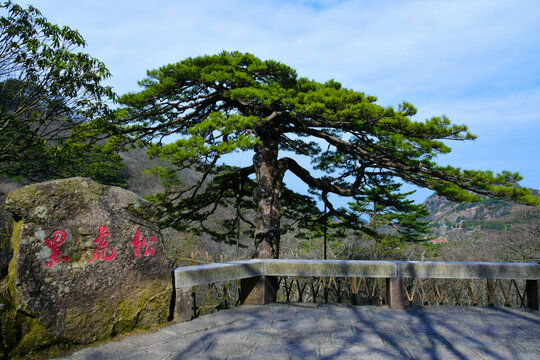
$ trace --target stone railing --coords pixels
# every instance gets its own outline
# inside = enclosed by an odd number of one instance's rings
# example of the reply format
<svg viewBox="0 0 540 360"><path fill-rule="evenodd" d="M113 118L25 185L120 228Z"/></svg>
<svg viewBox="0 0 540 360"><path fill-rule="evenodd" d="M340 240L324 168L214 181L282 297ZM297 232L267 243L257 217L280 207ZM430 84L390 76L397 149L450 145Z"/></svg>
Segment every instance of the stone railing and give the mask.
<svg viewBox="0 0 540 360"><path fill-rule="evenodd" d="M353 288L357 294L359 279L362 279L369 290L366 280L374 281L373 292L378 281L385 283L384 294L385 303L392 308L402 308L411 303L418 284L414 282L422 279L485 280L489 303L492 304L492 297L498 281L509 280L514 284L520 299L520 305L535 309L539 309L538 292L538 281L540 277L540 265L531 263L464 263L440 262L371 261L305 260L269 259L255 259L251 260L174 268L175 298L175 319L180 322L191 319L194 305L192 288L203 285L224 282L239 281L239 304L264 304L275 301L282 279L286 277L296 280L300 294L299 301L302 301L302 291L298 278L323 279L328 284L334 279L351 279L349 285L355 284ZM525 286L522 292L518 289L517 281L523 282ZM290 289L285 281L288 302ZM315 291L312 300L316 300L317 295ZM440 295L439 289L435 285L436 291ZM420 286L424 292L422 281Z"/></svg>

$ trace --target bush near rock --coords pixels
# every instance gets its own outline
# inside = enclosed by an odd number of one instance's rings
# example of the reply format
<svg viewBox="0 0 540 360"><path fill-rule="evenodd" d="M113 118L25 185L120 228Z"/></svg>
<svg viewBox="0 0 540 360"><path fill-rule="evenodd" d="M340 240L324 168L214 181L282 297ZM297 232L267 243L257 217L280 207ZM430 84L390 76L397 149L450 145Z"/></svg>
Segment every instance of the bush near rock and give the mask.
<svg viewBox="0 0 540 360"><path fill-rule="evenodd" d="M169 319L172 290L171 268L155 218L155 212L151 205L136 194L117 187L104 186L85 178L71 178L30 185L11 192L6 200L6 208L13 214L14 222L11 244L13 252L7 279L7 287L12 310L11 316L21 327L3 335L4 347L14 347L11 354L20 354L56 343L66 342L86 344L124 332L165 322Z"/></svg>

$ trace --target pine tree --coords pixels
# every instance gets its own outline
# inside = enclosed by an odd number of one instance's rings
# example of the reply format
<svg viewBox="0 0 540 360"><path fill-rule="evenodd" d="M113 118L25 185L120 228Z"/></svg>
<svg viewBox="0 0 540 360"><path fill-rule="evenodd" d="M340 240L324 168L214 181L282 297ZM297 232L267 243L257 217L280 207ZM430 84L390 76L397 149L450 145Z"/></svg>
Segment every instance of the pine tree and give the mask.
<svg viewBox="0 0 540 360"><path fill-rule="evenodd" d="M142 91L124 95L119 102L125 106L118 111L116 120L125 126L123 131L129 138L116 141L140 140L151 146L150 154L168 159L178 167L198 166L205 174L200 182L175 196L172 191L160 198L167 201L169 219L174 222L197 218L201 221L212 213L212 204L231 198L251 195L256 212L254 258L279 258L280 222L285 191L282 178L289 170L317 193L329 209L328 217L341 213L332 204L330 194L351 198L356 212L384 206L394 206L400 222L412 222L405 214L419 210L411 207L407 199L399 194L395 179L434 190L452 200L461 201L479 200L479 195L516 200L526 203L539 202L527 189L517 187L516 183L522 178L516 173L494 174L490 171L468 170L438 165L433 158L451 151L444 140L471 140L476 137L469 133L465 125L454 125L444 116L431 118L424 121L412 121L417 109L405 102L395 108L377 105L375 97L342 87L336 80L321 83L297 76L293 69L276 61L263 61L250 54L235 52L224 52L218 55L192 58L148 72L148 77L141 81ZM243 167L219 167L219 160L224 154L253 150L253 159ZM315 170L325 174L320 176L310 168L302 166L299 157L310 157ZM181 188L173 181L171 171L163 170L173 190ZM167 143L173 134L178 140Z"/></svg>

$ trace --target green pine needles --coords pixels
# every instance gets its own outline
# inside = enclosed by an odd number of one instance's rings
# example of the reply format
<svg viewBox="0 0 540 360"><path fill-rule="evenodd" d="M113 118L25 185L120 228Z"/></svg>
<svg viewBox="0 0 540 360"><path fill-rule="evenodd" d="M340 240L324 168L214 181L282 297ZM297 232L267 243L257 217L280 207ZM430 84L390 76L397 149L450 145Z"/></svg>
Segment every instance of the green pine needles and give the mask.
<svg viewBox="0 0 540 360"><path fill-rule="evenodd" d="M321 83L297 76L296 71L276 61L263 61L250 54L235 52L224 52L217 55L192 58L148 72L148 77L140 82L142 91L124 95L115 121L123 125L124 138L117 138L116 142L141 141L149 145L151 154L167 159L177 167L197 166L204 174L201 181L189 188L183 188L170 179L165 193L154 198L166 206L164 214L167 223L202 229L215 204L222 202L237 209L239 201L257 213L254 229L256 257L278 257L282 214L292 209L287 201L283 178L286 172L291 172L310 187L327 205L329 218L350 218L348 225L353 226L352 217L361 214L377 214L378 221L397 226L404 237L414 241L426 230L418 220L425 212L421 207L413 205L399 190L401 181L433 190L454 201L480 201L480 195L538 205L538 200L528 189L517 186L520 174L507 172L499 174L481 170L466 170L437 164L435 158L450 151L447 140L472 140L476 137L468 132L466 125L454 125L444 116L418 121L411 120L417 109L405 102L396 108L379 106L375 97L343 87L336 81ZM243 167L218 166L220 158L225 154L251 150L255 156ZM329 194L350 198L352 203L349 210L334 208ZM300 218L309 217L319 221L322 214L305 210L296 213ZM298 159L303 156L310 156L313 168L306 167ZM368 224L355 221L359 228L370 229ZM176 142L166 143L172 134L177 136Z"/></svg>

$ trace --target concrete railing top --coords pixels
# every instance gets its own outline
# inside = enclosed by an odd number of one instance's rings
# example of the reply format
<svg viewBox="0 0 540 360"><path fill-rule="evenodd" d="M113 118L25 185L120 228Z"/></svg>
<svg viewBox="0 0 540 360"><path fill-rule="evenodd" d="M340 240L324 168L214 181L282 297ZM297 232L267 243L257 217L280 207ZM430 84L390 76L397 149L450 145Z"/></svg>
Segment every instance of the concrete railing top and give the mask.
<svg viewBox="0 0 540 360"><path fill-rule="evenodd" d="M369 277L392 278L438 278L461 279L499 279L540 280L540 264L530 263L491 263L469 262L434 262L402 261L363 261L341 260L309 260L287 259L254 259L250 260L182 267L174 269L175 281L175 288L184 288L218 282L261 276L302 276L335 277Z"/></svg>

